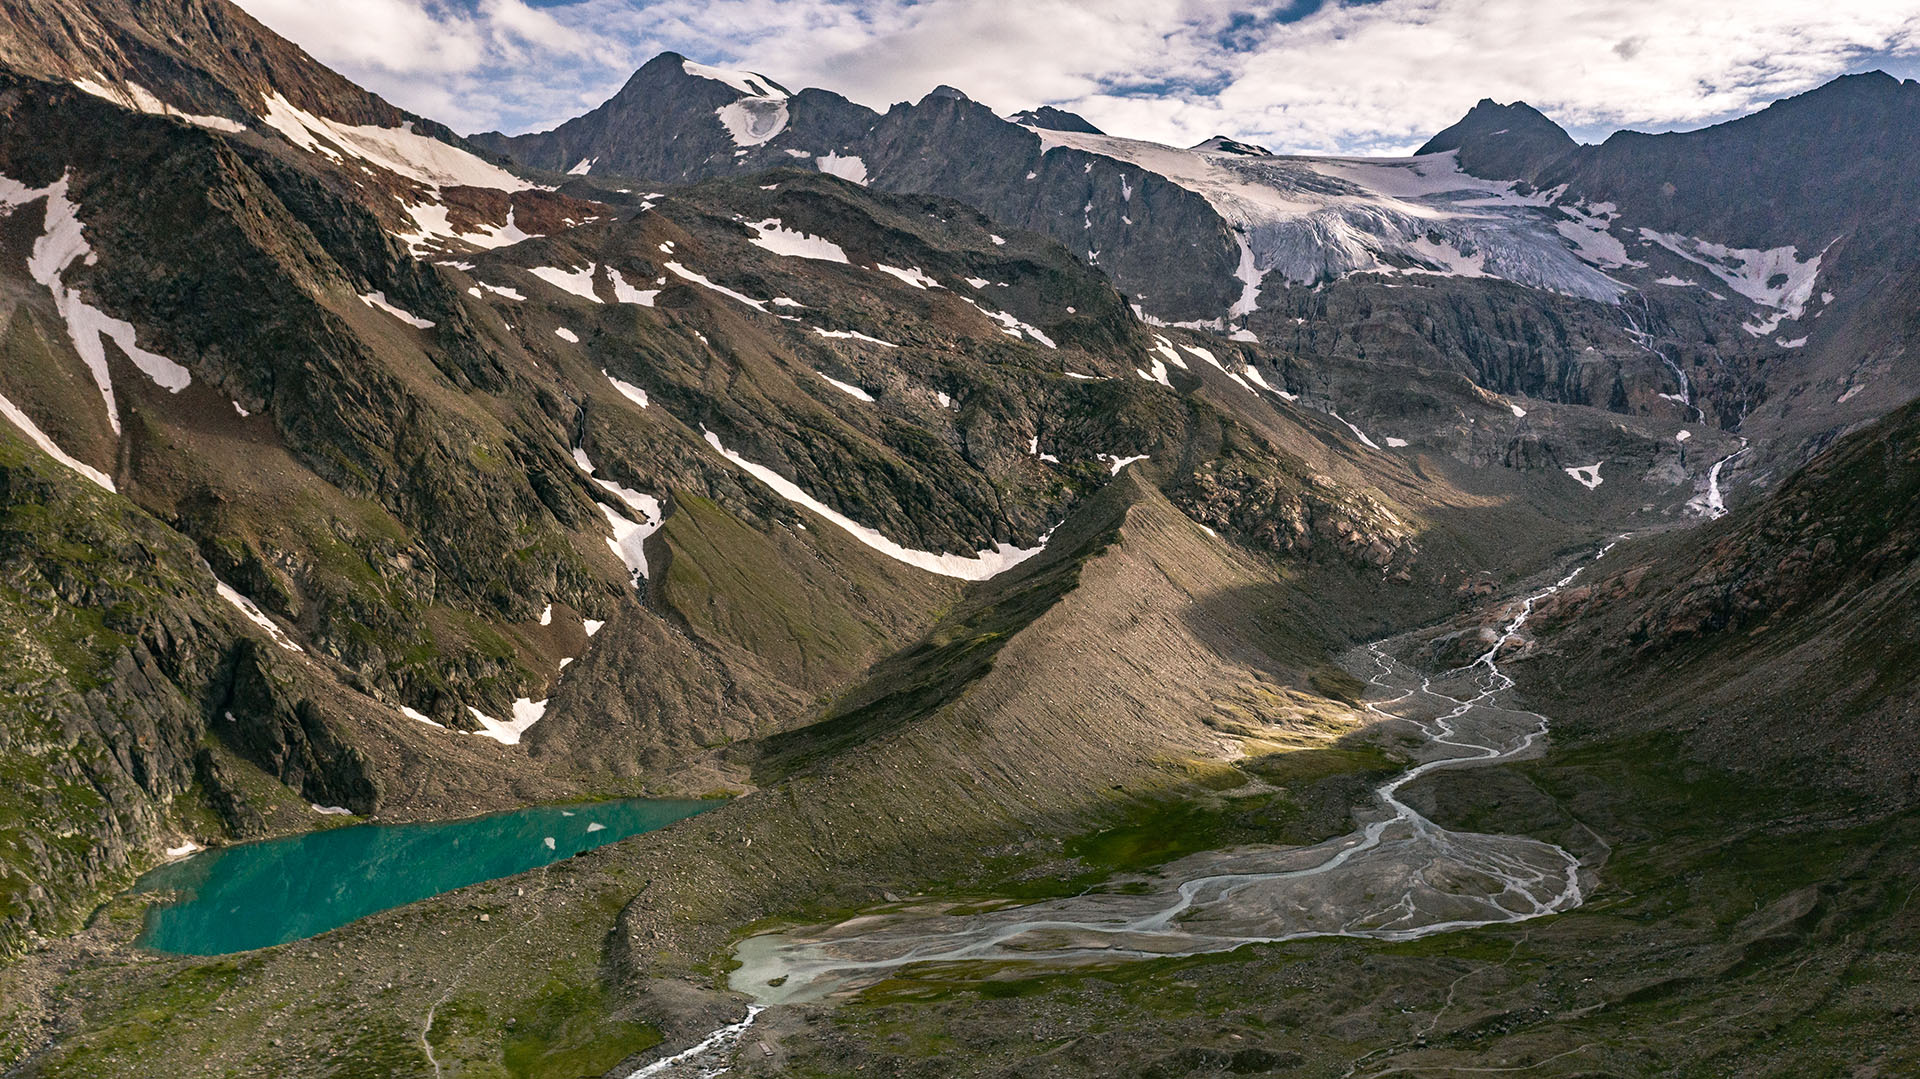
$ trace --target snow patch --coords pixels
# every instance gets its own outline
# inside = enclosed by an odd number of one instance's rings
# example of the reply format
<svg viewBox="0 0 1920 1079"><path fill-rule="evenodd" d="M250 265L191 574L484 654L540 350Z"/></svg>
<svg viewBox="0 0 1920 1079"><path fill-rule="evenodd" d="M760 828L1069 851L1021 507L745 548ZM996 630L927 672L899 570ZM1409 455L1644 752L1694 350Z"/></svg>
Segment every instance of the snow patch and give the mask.
<svg viewBox="0 0 1920 1079"><path fill-rule="evenodd" d="M1205 361L1244 389L1251 393L1256 392L1251 384L1239 374L1228 369L1221 363L1210 349L1189 345L1183 343L1180 347L1191 354Z"/></svg>
<svg viewBox="0 0 1920 1079"><path fill-rule="evenodd" d="M677 262L667 262L664 267L675 275L733 299L761 313L767 313L765 302L753 299L735 291L722 286L699 274L686 268Z"/></svg>
<svg viewBox="0 0 1920 1079"><path fill-rule="evenodd" d="M606 539L607 546L628 568L633 586L638 587L648 576L648 567L644 549L644 540L661 526L658 520L635 522L603 503L599 506L613 534Z"/></svg>
<svg viewBox="0 0 1920 1079"><path fill-rule="evenodd" d="M573 344L578 344L580 340L576 334L568 328L562 327L554 329L554 334L561 339Z"/></svg>
<svg viewBox="0 0 1920 1079"><path fill-rule="evenodd" d="M899 268L877 262L874 268L880 272L893 276L918 289L937 289L944 288L931 276L926 274L917 267L909 268Z"/></svg>
<svg viewBox="0 0 1920 1079"><path fill-rule="evenodd" d="M611 375L603 369L602 373L616 390L629 400L642 409L649 407L649 399L645 390Z"/></svg>
<svg viewBox="0 0 1920 1079"><path fill-rule="evenodd" d="M868 403L873 403L874 399L868 392L859 387L833 378L822 373L820 377L835 387L861 401Z"/></svg>
<svg viewBox="0 0 1920 1079"><path fill-rule="evenodd" d="M1298 399L1297 395L1275 387L1268 383L1257 369L1250 364L1244 366L1245 375L1252 383L1289 401L1294 401Z"/></svg>
<svg viewBox="0 0 1920 1079"><path fill-rule="evenodd" d="M135 366L161 387L175 394L192 382L187 369L165 357L138 347L133 324L111 317L83 300L78 289L66 286L62 275L75 260L93 266L99 258L85 239L77 205L68 198L70 174L44 188L31 189L0 174L0 206L8 209L46 198L44 233L36 239L26 264L30 278L49 289L72 344L92 376L101 395L113 432L120 433L120 422L102 337L113 341Z"/></svg>
<svg viewBox="0 0 1920 1079"><path fill-rule="evenodd" d="M655 306L655 301L661 290L657 289L644 290L635 288L627 282L618 270L609 267L608 272L616 302L651 307Z"/></svg>
<svg viewBox="0 0 1920 1079"><path fill-rule="evenodd" d="M144 113L167 116L201 127L225 133L236 133L246 130L246 124L219 116L187 114L167 105L139 84L129 81L117 88L87 79L76 79L71 83L78 89L121 106Z"/></svg>
<svg viewBox="0 0 1920 1079"><path fill-rule="evenodd" d="M338 806L324 806L317 803L310 803L310 807L315 813L323 815L351 815L352 811L346 807Z"/></svg>
<svg viewBox="0 0 1920 1079"><path fill-rule="evenodd" d="M816 499L796 484L769 468L749 461L737 453L726 449L716 433L707 430L704 437L716 451L790 502L814 512L867 546L887 556L936 574L967 580L985 580L1015 566L1041 552L1045 546L1044 538L1039 546L1023 549L996 542L995 547L972 556L928 552L906 548L892 541L877 531L854 521Z"/></svg>
<svg viewBox="0 0 1920 1079"><path fill-rule="evenodd" d="M413 130L412 123L404 127L351 126L301 110L277 92L263 97L267 111L261 120L304 150L340 159L340 150L365 162L429 186L470 186L517 192L534 185L464 150Z"/></svg>
<svg viewBox="0 0 1920 1079"><path fill-rule="evenodd" d="M562 269L555 267L533 267L528 270L532 275L565 292L598 303L603 303L596 294L593 283L597 264L589 262L584 269Z"/></svg>
<svg viewBox="0 0 1920 1079"><path fill-rule="evenodd" d="M1583 208L1579 206L1559 206L1566 218L1555 223L1556 230L1567 241L1582 260L1604 270L1643 266L1629 257L1623 243L1608 230L1611 211L1601 209L1612 204L1602 203Z"/></svg>
<svg viewBox="0 0 1920 1079"><path fill-rule="evenodd" d="M509 205L506 223L502 225L482 224L479 231L462 233L455 229L450 222L448 207L436 201L427 201L409 205L402 200L402 209L414 220L417 232L394 235L409 246L411 252L418 258L436 240L456 240L475 247L489 250L508 246L540 235L527 233L516 224L514 207ZM471 265L455 264L460 269L470 269Z"/></svg>
<svg viewBox="0 0 1920 1079"><path fill-rule="evenodd" d="M835 176L863 186L867 184L868 172L864 161L858 156L842 156L832 153L816 158L816 167L820 172Z"/></svg>
<svg viewBox="0 0 1920 1079"><path fill-rule="evenodd" d="M436 325L433 321L420 318L394 305L387 300L383 291L374 291L358 297L368 306L383 311L417 329L430 329Z"/></svg>
<svg viewBox="0 0 1920 1079"><path fill-rule="evenodd" d="M523 301L527 298L516 289L508 286L498 286L476 281L475 286L468 290L470 295L481 298L481 289L514 301Z"/></svg>
<svg viewBox="0 0 1920 1079"><path fill-rule="evenodd" d="M296 643L250 599L216 577L216 591L218 595L239 610L247 619L266 631L272 640L283 649L294 652L303 652L301 646Z"/></svg>
<svg viewBox="0 0 1920 1079"><path fill-rule="evenodd" d="M535 701L525 698L519 698L512 703L512 720L504 722L496 720L472 706L468 706L468 711L481 725L480 736L491 738L505 745L515 745L519 743L524 732L544 717L548 700Z"/></svg>
<svg viewBox="0 0 1920 1079"><path fill-rule="evenodd" d="M746 225L757 234L750 242L754 245L779 255L848 264L849 260L840 246L817 236L785 228L778 218L769 218L759 222Z"/></svg>
<svg viewBox="0 0 1920 1079"><path fill-rule="evenodd" d="M1700 239L1642 228L1640 236L1695 264L1700 265L1757 305L1773 309L1774 314L1745 323L1742 328L1755 337L1763 337L1773 332L1783 321L1799 320L1812 296L1824 250L1803 262L1797 258L1797 248L1792 245L1764 250L1732 248Z"/></svg>
<svg viewBox="0 0 1920 1079"><path fill-rule="evenodd" d="M788 104L785 95L744 97L717 109L715 114L737 147L745 148L763 145L775 137L786 128L789 119Z"/></svg>
<svg viewBox="0 0 1920 1079"><path fill-rule="evenodd" d="M631 511L631 519L604 505L599 506L614 534L607 541L609 547L628 567L636 587L648 574L643 542L664 524L664 511L658 498L626 487L614 481L599 477L593 464L583 449L576 447L572 452L573 460L596 484L616 497Z"/></svg>
<svg viewBox="0 0 1920 1079"><path fill-rule="evenodd" d="M786 92L765 76L755 72L716 67L687 60L683 64L683 70L687 75L721 82L748 96L761 97L787 97Z"/></svg>
<svg viewBox="0 0 1920 1079"><path fill-rule="evenodd" d="M1360 442L1369 448L1377 450L1381 448L1353 423L1347 420L1329 407L1327 415L1346 426Z"/></svg>
<svg viewBox="0 0 1920 1079"><path fill-rule="evenodd" d="M573 166L567 170L567 175L585 175L589 173L593 164L597 161L597 157L593 158L583 158Z"/></svg>
<svg viewBox="0 0 1920 1079"><path fill-rule="evenodd" d="M973 306L991 320L999 325L1003 333L1017 338L1024 334L1051 350L1058 347L1050 337L1038 329L1021 321L1009 313L990 310L970 298L962 296L958 298Z"/></svg>
<svg viewBox="0 0 1920 1079"><path fill-rule="evenodd" d="M116 490L111 478L99 470L72 457L59 448L23 411L4 395L0 395L0 414L10 421L43 451L59 463L74 471L110 493Z"/></svg>
<svg viewBox="0 0 1920 1079"><path fill-rule="evenodd" d="M1590 490L1595 489L1604 482L1599 470L1604 462L1597 462L1591 465L1563 468L1564 472L1584 487Z"/></svg>
<svg viewBox="0 0 1920 1079"><path fill-rule="evenodd" d="M827 330L816 327L811 331L824 338L833 339L845 339L858 340L882 346L888 348L898 348L895 344L857 331Z"/></svg>

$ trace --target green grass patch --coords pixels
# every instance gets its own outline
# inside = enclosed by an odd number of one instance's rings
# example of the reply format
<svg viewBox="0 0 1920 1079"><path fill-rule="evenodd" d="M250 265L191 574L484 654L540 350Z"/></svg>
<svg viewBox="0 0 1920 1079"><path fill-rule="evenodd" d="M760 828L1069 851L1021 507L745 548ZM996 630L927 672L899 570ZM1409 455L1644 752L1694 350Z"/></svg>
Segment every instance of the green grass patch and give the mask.
<svg viewBox="0 0 1920 1079"><path fill-rule="evenodd" d="M596 985L567 985L555 980L516 1014L503 1047L503 1061L508 1074L518 1079L569 1079L606 1073L626 1057L657 1045L662 1039L660 1032L648 1024L609 1018L602 990Z"/></svg>

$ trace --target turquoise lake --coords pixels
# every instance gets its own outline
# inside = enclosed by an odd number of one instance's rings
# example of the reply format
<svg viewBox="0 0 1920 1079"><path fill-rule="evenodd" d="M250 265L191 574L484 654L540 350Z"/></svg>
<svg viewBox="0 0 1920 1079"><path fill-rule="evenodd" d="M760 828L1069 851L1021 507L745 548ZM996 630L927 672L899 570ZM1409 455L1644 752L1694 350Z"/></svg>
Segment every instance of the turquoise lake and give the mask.
<svg viewBox="0 0 1920 1079"><path fill-rule="evenodd" d="M149 907L140 945L156 950L185 955L222 955L310 937L371 914L479 882L514 875L632 835L651 831L723 804L717 800L659 800L637 799L565 806L544 806L458 821L400 825L357 825L204 852L151 871L135 885L135 892L180 892L180 901Z"/></svg>

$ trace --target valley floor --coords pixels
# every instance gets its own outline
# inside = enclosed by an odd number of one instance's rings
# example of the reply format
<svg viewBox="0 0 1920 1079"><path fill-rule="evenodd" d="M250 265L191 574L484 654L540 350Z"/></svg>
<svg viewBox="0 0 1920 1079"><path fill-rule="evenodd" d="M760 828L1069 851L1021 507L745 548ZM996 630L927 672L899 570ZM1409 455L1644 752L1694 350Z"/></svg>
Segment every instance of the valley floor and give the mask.
<svg viewBox="0 0 1920 1079"><path fill-rule="evenodd" d="M1535 837L1577 855L1587 884L1582 905L1551 916L1394 941L1329 937L1250 945L1212 954L1051 967L1008 955L903 968L839 1001L774 1007L686 1066L647 1074L700 1074L727 1062L739 1076L1434 1075L1511 1070L1544 1075L1800 1075L1824 1073L1843 1061L1889 1076L1920 1068L1911 1015L1920 1004L1920 819L1840 797L1785 789L1692 762L1670 736L1620 736L1579 701L1528 701L1555 716L1549 751L1532 759L1429 772L1396 792L1412 811L1443 829ZM699 927L707 958L675 975L669 957L688 928L647 931L639 984L619 979L621 906L634 890L698 888L707 846L685 828L589 854L526 877L477 886L292 945L208 962L171 959L129 949L139 913L131 903L110 904L87 931L3 972L15 1046L65 1028L9 1074L253 1073L263 1057L283 1062L278 1075L621 1075L741 1021L742 1005L725 994L728 943L758 928L844 918L858 908L793 905L783 923L737 922L719 938ZM895 863L886 875L911 892L1009 899L1075 894L1102 880L1119 886L1194 853L1258 842L1313 843L1337 835L1419 741L1383 722L1309 748L1252 756L1134 808L1108 826L994 847L970 875L936 878ZM1398 641L1398 653L1415 662L1432 631Z"/></svg>

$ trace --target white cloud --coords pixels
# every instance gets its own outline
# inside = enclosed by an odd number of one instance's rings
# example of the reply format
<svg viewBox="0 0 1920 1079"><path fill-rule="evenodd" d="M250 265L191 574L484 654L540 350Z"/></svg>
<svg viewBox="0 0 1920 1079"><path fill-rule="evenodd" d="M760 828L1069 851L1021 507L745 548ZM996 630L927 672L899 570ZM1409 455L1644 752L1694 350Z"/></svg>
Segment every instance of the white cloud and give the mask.
<svg viewBox="0 0 1920 1079"><path fill-rule="evenodd" d="M649 56L669 47L706 61L750 66L794 88L822 85L879 109L947 82L1003 112L1044 102L1075 109L1111 132L1185 145L1219 132L1282 149L1355 152L1405 150L1456 119L1477 99L1526 100L1579 133L1697 125L1749 110L1877 60L1920 52L1920 0L1867 0L1819 6L1800 0L1565 0L1391 0L1361 5L1330 3L1296 21L1281 21L1293 2L1208 0L629 0L592 0L535 9L517 0L485 0L456 9L424 0L240 0L264 22L401 104L460 126L527 129L586 110L608 96Z"/></svg>
<svg viewBox="0 0 1920 1079"><path fill-rule="evenodd" d="M450 18L415 0L336 0L320 5L307 0L241 0L240 6L265 25L299 45L323 61L353 71L371 68L420 75L459 73L471 70L485 59L484 33L473 19Z"/></svg>

